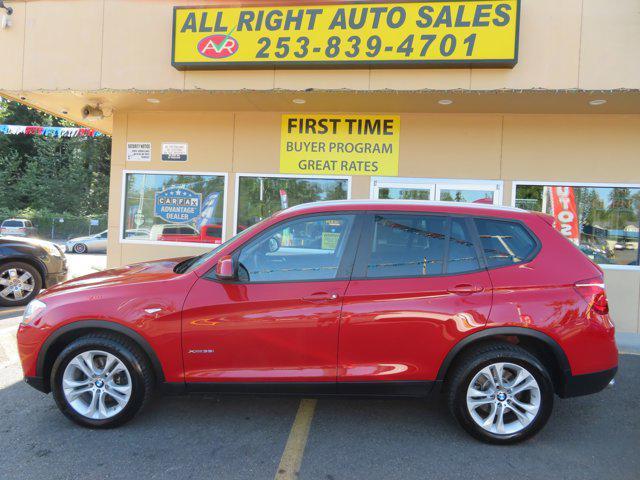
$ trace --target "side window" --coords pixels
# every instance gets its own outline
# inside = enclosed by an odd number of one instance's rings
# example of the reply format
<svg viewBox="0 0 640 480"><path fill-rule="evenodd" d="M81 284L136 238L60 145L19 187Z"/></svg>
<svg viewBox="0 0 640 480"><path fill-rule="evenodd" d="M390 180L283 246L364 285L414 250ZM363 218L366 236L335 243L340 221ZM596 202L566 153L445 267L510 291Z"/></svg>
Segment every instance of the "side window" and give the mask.
<svg viewBox="0 0 640 480"><path fill-rule="evenodd" d="M291 220L269 230L243 248L238 259L238 279L243 282L260 282L330 280L337 278L339 268L355 218L355 215L329 215L307 217Z"/></svg>
<svg viewBox="0 0 640 480"><path fill-rule="evenodd" d="M447 218L442 216L381 214L375 216L375 220L371 253L367 267L366 278L403 277L428 276L443 273L443 261L445 253Z"/></svg>
<svg viewBox="0 0 640 480"><path fill-rule="evenodd" d="M536 242L527 229L520 224L515 222L477 218L475 221L489 269L492 268L516 264L521 262L531 255L536 248Z"/></svg>
<svg viewBox="0 0 640 480"><path fill-rule="evenodd" d="M461 218L452 218L449 245L447 267L447 273L451 274L460 273L477 270L479 266L476 249L469 233L466 221Z"/></svg>

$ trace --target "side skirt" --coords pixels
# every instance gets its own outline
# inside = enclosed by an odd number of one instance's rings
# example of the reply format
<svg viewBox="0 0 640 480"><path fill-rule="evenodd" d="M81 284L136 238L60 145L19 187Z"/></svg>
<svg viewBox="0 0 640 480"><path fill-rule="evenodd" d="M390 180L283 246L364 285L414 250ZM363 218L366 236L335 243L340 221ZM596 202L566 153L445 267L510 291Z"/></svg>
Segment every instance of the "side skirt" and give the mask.
<svg viewBox="0 0 640 480"><path fill-rule="evenodd" d="M161 389L164 393L171 394L198 393L210 393L223 395L278 396L336 396L359 397L397 397L422 398L428 396L438 382L432 381L386 381L384 382L346 382L342 383L328 382L253 382L249 383L239 382L225 382L163 383Z"/></svg>

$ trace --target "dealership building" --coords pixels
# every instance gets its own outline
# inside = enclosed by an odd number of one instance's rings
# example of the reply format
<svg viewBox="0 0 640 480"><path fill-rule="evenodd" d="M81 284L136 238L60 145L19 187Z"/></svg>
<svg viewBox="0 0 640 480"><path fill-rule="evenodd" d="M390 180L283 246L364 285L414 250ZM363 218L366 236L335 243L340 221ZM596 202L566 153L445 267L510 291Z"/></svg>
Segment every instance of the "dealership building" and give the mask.
<svg viewBox="0 0 640 480"><path fill-rule="evenodd" d="M113 136L107 257L110 266L201 253L282 208L312 201L336 199L417 199L479 202L519 207L553 214L557 228L603 268L617 331L640 333L640 268L639 264L640 188L640 9L637 0L515 0L400 2L197 2L114 0L4 0L12 12L0 9L0 94Z"/></svg>

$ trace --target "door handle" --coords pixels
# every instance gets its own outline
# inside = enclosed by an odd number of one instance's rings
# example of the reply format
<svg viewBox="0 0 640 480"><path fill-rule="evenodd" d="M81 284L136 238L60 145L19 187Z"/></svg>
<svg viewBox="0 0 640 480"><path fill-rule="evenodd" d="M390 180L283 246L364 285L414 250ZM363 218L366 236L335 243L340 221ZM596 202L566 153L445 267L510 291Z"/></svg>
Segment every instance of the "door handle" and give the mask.
<svg viewBox="0 0 640 480"><path fill-rule="evenodd" d="M482 287L477 285L465 284L459 284L455 286L448 289L448 292L459 295L469 295L481 292L485 289Z"/></svg>
<svg viewBox="0 0 640 480"><path fill-rule="evenodd" d="M317 292L307 296L303 297L302 300L306 302L315 303L321 303L338 300L339 296L337 293L331 292Z"/></svg>

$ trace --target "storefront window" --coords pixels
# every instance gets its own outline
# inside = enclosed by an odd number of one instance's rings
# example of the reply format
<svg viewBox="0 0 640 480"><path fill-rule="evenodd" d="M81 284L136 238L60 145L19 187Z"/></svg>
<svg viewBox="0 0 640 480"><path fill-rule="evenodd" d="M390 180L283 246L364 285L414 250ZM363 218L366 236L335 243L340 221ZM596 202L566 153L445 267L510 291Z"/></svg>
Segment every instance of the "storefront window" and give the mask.
<svg viewBox="0 0 640 480"><path fill-rule="evenodd" d="M238 187L237 232L241 231L280 210L301 204L318 201L339 200L348 199L348 180L335 178L307 178L291 177L239 176Z"/></svg>
<svg viewBox="0 0 640 480"><path fill-rule="evenodd" d="M554 226L567 238L578 246L583 253L599 264L639 265L640 199L640 188L621 186L600 186L596 187L564 185L521 185L516 185L516 197L515 206L529 210L540 211L550 214L554 217Z"/></svg>
<svg viewBox="0 0 640 480"><path fill-rule="evenodd" d="M221 175L198 175L155 173L126 173L126 181L123 238L132 241L181 242L218 244L222 242L224 219L224 195L225 177Z"/></svg>

